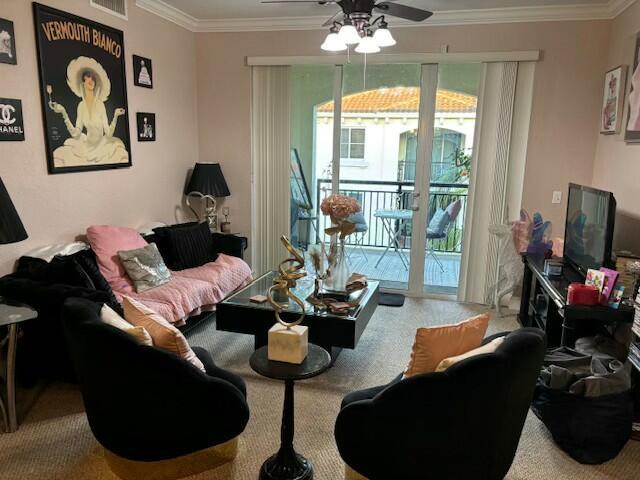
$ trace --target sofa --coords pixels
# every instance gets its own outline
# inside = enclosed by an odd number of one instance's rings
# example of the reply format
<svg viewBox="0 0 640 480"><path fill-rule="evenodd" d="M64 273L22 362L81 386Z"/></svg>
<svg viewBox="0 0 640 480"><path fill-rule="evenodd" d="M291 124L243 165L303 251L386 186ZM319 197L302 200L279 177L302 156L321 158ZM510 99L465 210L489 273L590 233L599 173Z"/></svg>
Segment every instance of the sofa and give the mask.
<svg viewBox="0 0 640 480"><path fill-rule="evenodd" d="M428 479L447 480L471 479L482 480L499 480L505 477L513 461L545 353L546 337L542 330L527 328L509 333L496 351L464 359L443 372L425 373L404 379L400 376L389 384L351 393L344 398L335 426L335 437L339 453L347 464L347 479L385 480L389 479L418 480ZM489 343L495 336L485 340L483 344Z"/></svg>
<svg viewBox="0 0 640 480"><path fill-rule="evenodd" d="M95 437L105 449L105 459L115 473L121 478L167 479L180 477L209 469L234 458L237 450L237 438L244 430L249 419L245 382L241 378L216 366L207 350L196 347L192 349L205 367L205 373L179 356L152 346L142 345L129 334L102 321L100 312L103 305L88 300L72 298L64 302L63 311L65 337L75 365L90 427Z"/></svg>
<svg viewBox="0 0 640 480"><path fill-rule="evenodd" d="M0 295L29 304L38 311L38 318L21 326L22 334L17 352L17 379L23 386L31 386L40 378L68 381L76 381L69 352L65 345L62 332L62 305L67 298L83 298L94 302L106 304L122 315L121 294L115 291L102 273L97 256L91 248L76 248L71 254L54 256L50 261L39 258L24 256L18 259L15 272L0 278ZM229 235L211 233L210 254L216 260L202 265L205 271L219 276L221 285L206 287L207 277L196 282L204 288L210 288L208 298L221 299L250 279L250 268L241 259L247 244L246 238ZM152 301L156 291L145 292L150 299L146 305L164 315L188 336L189 330L202 322L211 319L215 305L202 305L206 309L196 308L189 312L175 311L171 312L167 306L163 309ZM172 256L176 246L171 244L169 232L196 227L196 222L157 228L151 234L143 236L146 241L155 243L169 268L178 266ZM234 263L243 278L228 279L223 265ZM190 284L180 276L196 276L200 273L197 268L173 272L182 284ZM192 297L191 291L182 296ZM136 292L129 292L134 297Z"/></svg>

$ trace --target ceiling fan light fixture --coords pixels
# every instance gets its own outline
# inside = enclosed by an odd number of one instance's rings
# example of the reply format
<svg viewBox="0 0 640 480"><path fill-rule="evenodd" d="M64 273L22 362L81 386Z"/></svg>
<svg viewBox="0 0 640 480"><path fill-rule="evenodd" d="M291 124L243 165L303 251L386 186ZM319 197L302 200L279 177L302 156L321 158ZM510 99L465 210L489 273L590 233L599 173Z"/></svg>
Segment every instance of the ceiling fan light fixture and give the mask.
<svg viewBox="0 0 640 480"><path fill-rule="evenodd" d="M360 44L361 38L356 28L352 23L350 19L349 20L347 16L343 25L340 29L338 34L340 38L346 45Z"/></svg>
<svg viewBox="0 0 640 480"><path fill-rule="evenodd" d="M379 47L388 47L396 45L396 41L387 27L387 23L383 23L374 33L373 38L376 43Z"/></svg>
<svg viewBox="0 0 640 480"><path fill-rule="evenodd" d="M324 42L321 46L321 49L325 51L332 52L344 51L348 48L346 44L342 40L337 32L333 29L327 36Z"/></svg>
<svg viewBox="0 0 640 480"><path fill-rule="evenodd" d="M369 31L366 36L363 37L358 45L355 49L356 52L366 54L376 53L380 52L380 48Z"/></svg>

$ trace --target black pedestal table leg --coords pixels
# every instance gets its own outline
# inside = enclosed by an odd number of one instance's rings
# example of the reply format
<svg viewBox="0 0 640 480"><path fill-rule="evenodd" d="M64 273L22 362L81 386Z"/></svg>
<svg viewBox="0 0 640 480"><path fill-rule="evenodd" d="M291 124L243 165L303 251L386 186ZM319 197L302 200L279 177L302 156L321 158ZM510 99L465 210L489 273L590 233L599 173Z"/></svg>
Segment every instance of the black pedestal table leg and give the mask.
<svg viewBox="0 0 640 480"><path fill-rule="evenodd" d="M262 466L259 478L261 480L313 480L313 469L309 461L302 456L296 453L293 444L295 423L294 410L294 380L285 380L285 392L281 430L281 445L278 453L268 459Z"/></svg>

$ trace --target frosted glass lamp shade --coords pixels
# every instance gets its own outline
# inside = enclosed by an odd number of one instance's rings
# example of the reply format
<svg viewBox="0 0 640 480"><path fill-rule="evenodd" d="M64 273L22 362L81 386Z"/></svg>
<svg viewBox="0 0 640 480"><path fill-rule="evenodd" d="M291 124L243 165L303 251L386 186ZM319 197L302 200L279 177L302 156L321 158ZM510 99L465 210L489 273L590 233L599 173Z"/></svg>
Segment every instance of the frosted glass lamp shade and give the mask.
<svg viewBox="0 0 640 480"><path fill-rule="evenodd" d="M355 26L351 24L344 24L340 29L339 34L340 39L347 45L360 44L361 38Z"/></svg>
<svg viewBox="0 0 640 480"><path fill-rule="evenodd" d="M347 49L347 45L343 42L338 33L332 32L327 35L327 36L324 42L321 46L322 50L333 52L343 51Z"/></svg>
<svg viewBox="0 0 640 480"><path fill-rule="evenodd" d="M363 37L358 45L355 50L356 52L366 54L376 53L380 52L380 48L372 36L366 35L368 36Z"/></svg>
<svg viewBox="0 0 640 480"><path fill-rule="evenodd" d="M386 28L380 27L374 32L373 38L376 43L379 47L387 47L391 46L396 45L396 41L393 37L390 31Z"/></svg>

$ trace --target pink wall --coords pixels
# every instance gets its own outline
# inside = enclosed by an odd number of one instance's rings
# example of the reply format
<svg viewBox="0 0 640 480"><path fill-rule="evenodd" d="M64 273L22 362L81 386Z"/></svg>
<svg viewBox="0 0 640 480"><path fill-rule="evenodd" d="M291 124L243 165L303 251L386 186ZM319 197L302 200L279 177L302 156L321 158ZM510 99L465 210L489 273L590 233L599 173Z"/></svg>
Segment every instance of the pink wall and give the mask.
<svg viewBox="0 0 640 480"><path fill-rule="evenodd" d="M640 218L640 144L626 144L624 140L624 131L618 135L608 136L600 135L597 147L593 175L593 185L611 191L615 194L618 204L618 209L623 213L636 218ZM633 68L636 37L640 30L640 2L633 5L612 22L610 47L609 46L607 63L600 76L601 83L604 82L604 71L622 64L629 66L629 76ZM624 121L626 122L629 104L625 104L624 115ZM628 80L627 85L627 95L631 87ZM605 87L603 83L601 90Z"/></svg>
<svg viewBox="0 0 640 480"><path fill-rule="evenodd" d="M2 0L1 16L15 21L19 66L0 65L0 96L22 99L27 142L0 143L0 172L31 236L19 244L0 246L0 275L10 271L17 256L37 246L71 240L93 222L137 226L152 220L171 222L185 218L181 193L187 172L196 160L221 162L232 194L225 204L230 207L233 230L249 235L251 222L250 68L245 65L245 56L274 55L316 55L325 32L313 31L194 34L135 7L135 0L129 0L129 21L124 21L89 7L86 0L46 0L42 2L125 31L131 135L135 139L135 111L149 111L157 113L158 142L150 143L132 142L133 167L129 169L59 175L47 175L31 3L23 0ZM540 211L557 225L564 223L564 205L551 205L552 190L566 190L567 182L591 183L602 87L602 74L606 68L611 21L592 21L412 28L395 29L398 45L388 52L439 52L441 44L449 44L451 53L542 49L544 58L537 66L524 192L524 207ZM154 59L155 85L153 91L132 86L131 59L133 52ZM599 160L601 164L603 145L611 144L629 153L625 160L628 164L637 147L626 147L617 139L600 139ZM625 43L627 64L632 56L632 44L615 35L613 42ZM615 23L633 33L625 14ZM631 185L630 176L619 175L614 180ZM628 11L638 17L638 6ZM603 168L596 163L596 172Z"/></svg>
<svg viewBox="0 0 640 480"><path fill-rule="evenodd" d="M137 227L152 220L171 222L184 213L179 210L187 171L198 158L198 147L195 50L195 35L175 25L136 7L134 0L129 0L129 20L125 21L90 7L88 0L39 0L45 4L124 30L133 167L128 169L54 175L47 174L38 73L31 2L24 0L0 0L0 17L12 20L15 24L18 66L0 64L0 96L22 99L26 142L0 142L0 174L12 197L30 236L27 241L10 245L0 245L0 275L11 271L15 258L30 249L51 243L71 241L92 223L108 223ZM134 53L153 59L154 90L133 86L131 57ZM136 142L135 115L136 111L155 112L158 136L156 143L140 143Z"/></svg>
<svg viewBox="0 0 640 480"><path fill-rule="evenodd" d="M389 53L416 52L439 52L442 44L448 44L451 52L473 52L527 50L543 50L543 58L537 66L524 189L524 206L531 210L539 210L556 225L556 233L563 228L566 204L552 205L551 200L554 189L566 192L568 182L591 183L594 154L598 138L595 134L601 101L602 73L606 63L610 26L609 21L584 21L413 28L400 28L393 31L399 43ZM318 55L322 53L319 47L325 31L288 31L283 32L225 33L200 34L197 38L198 98L203 107L198 112L200 135L200 157L202 161L214 161L222 163L232 194L226 204L230 206L235 229L250 234L250 179L251 157L250 105L251 99L250 68L245 65L245 56Z"/></svg>

